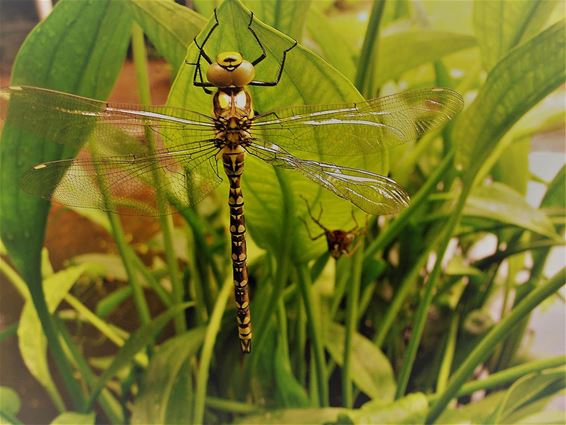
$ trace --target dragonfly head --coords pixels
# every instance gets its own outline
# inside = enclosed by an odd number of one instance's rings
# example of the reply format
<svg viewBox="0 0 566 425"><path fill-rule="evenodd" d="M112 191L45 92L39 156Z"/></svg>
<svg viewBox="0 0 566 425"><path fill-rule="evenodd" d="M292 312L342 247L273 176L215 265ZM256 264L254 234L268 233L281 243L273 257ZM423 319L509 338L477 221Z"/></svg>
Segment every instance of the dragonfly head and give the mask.
<svg viewBox="0 0 566 425"><path fill-rule="evenodd" d="M207 71L207 77L208 81L218 87L243 87L253 80L255 73L254 66L248 61L244 60L241 54L237 52L229 51L218 54L216 58L216 62L211 64Z"/></svg>

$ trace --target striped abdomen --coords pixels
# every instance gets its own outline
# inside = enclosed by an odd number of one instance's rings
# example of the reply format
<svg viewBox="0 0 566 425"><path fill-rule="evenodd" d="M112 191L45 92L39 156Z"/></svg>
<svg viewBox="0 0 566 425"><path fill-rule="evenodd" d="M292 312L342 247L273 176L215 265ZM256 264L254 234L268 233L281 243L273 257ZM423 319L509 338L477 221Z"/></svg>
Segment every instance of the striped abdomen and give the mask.
<svg viewBox="0 0 566 425"><path fill-rule="evenodd" d="M251 352L251 341L252 337L251 318L249 307L247 254L245 234L246 230L244 213L243 209L244 203L240 183L244 165L244 158L245 152L243 148L238 147L233 149L229 149L225 148L222 157L225 172L229 180L230 189L229 196L230 218L230 225L233 271L235 298L237 310L237 318L238 330L242 352L247 353Z"/></svg>

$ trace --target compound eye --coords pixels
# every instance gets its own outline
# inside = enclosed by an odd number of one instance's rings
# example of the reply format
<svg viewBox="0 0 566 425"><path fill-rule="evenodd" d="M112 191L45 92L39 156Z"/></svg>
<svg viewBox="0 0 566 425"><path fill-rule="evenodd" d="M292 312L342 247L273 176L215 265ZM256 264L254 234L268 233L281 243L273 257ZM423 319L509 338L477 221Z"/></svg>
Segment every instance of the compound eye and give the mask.
<svg viewBox="0 0 566 425"><path fill-rule="evenodd" d="M233 84L237 87L243 87L248 84L252 81L255 75L255 70L253 65L249 62L244 60L233 72Z"/></svg>
<svg viewBox="0 0 566 425"><path fill-rule="evenodd" d="M229 87L232 83L232 77L231 72L225 69L218 64L214 63L208 67L207 74L207 80L211 83L216 87Z"/></svg>

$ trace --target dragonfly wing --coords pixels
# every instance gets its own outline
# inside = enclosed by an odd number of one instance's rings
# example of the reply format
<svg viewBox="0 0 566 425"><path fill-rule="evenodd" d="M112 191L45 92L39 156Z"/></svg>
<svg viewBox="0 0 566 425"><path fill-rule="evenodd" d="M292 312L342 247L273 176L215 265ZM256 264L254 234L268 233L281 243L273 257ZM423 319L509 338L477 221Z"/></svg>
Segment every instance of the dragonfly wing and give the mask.
<svg viewBox="0 0 566 425"><path fill-rule="evenodd" d="M161 136L168 147L189 142L212 138L214 134L214 124L211 117L195 112L166 106L155 106L141 107L137 105L123 105L94 100L61 92L35 87L21 86L0 90L0 111L7 112L7 116L3 117L11 125L24 132L61 144L80 147L95 126L109 126L137 139L143 139L145 130L150 129ZM97 144L107 149L119 149L121 142L111 138L97 139ZM3 104L9 100L9 109Z"/></svg>
<svg viewBox="0 0 566 425"><path fill-rule="evenodd" d="M156 205L145 201L155 198L155 190L176 200L175 204L189 207L194 205L214 189L222 181L217 172L215 155L218 150L210 140L207 147L189 146L181 150L159 149L149 155L142 156L130 155L98 156L84 152L75 159L52 161L37 165L25 173L21 181L21 187L26 192L70 206L93 208L135 215L157 215ZM156 173L160 174L160 185L156 187ZM109 196L108 200L104 195L105 191Z"/></svg>
<svg viewBox="0 0 566 425"><path fill-rule="evenodd" d="M448 89L438 88L429 88L409 91L363 102L338 105L309 105L290 107L255 117L253 121L252 128L256 136L274 143L285 149L313 153L322 156L338 156L371 154L396 145L416 140L426 132L439 127L455 116L462 108L464 102L458 93Z"/></svg>
<svg viewBox="0 0 566 425"><path fill-rule="evenodd" d="M302 160L281 149L276 145L265 142L261 144L254 143L246 148L249 153L275 166L297 170L308 178L339 196L350 201L368 214L379 215L393 214L408 206L409 197L405 190L393 180L381 175L367 171L309 160Z"/></svg>

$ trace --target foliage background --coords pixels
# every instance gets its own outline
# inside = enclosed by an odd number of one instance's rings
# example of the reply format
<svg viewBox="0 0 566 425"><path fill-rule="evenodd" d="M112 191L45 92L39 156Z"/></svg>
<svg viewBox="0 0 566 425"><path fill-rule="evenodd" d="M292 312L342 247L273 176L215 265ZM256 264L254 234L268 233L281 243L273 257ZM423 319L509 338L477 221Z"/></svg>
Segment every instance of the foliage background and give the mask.
<svg viewBox="0 0 566 425"><path fill-rule="evenodd" d="M148 244L150 256L126 243L127 237L117 216L76 210L112 235L117 253L73 258L65 269L53 271L42 248L49 205L44 201L21 195L17 183L22 171L39 162L75 156L76 152L26 136L7 119L0 144L0 226L7 255L1 261L2 270L27 301L18 323L2 334L8 339L16 332L21 353L31 374L42 384L61 416L54 421L170 423L175 422L320 423L338 420L363 423L478 422L556 421L556 413L542 412L547 400L564 389L564 356L533 360L522 348L530 312L564 285L564 269L546 277L543 267L552 247L563 243L564 168L549 182L529 173L528 162L532 136L564 129L564 5L554 1L534 2L497 1L340 3L263 1L245 3L263 22L304 43L289 59L281 84L271 92L254 91L255 106L262 111L289 104L331 103L361 99L353 84L367 98L417 87L450 86L464 95L467 107L447 128L411 144L377 156L353 159L350 165L389 172L413 194L412 205L397 217L371 219L363 247L352 257L330 263L323 242L312 244L298 218L307 214L299 193L316 193L328 227L352 227L348 204L289 173L278 173L257 161L248 161L244 190L251 237L257 245L250 248L255 333L254 354L242 361L235 342L226 233L225 188L195 209L183 211L181 220L162 219L159 233ZM208 113L210 99L192 86L186 60L193 61L196 51L192 39L210 26L213 3L194 1L197 13L168 1L120 1L76 2L61 0L50 16L29 35L14 64L11 83L47 87L100 99L107 98L123 64L131 37L142 103L149 102L141 30L170 65L174 80L167 102ZM241 36L250 15L238 1L227 1L218 7L221 36L216 47L253 51L255 43ZM129 284L108 292L93 308L83 305L70 291L77 280L106 281L112 275ZM75 318L117 346L107 356L85 355L69 331ZM258 32L271 55L262 72L270 75L291 39L258 22ZM131 297L137 313L137 329L127 332L107 318ZM16 392L4 386L0 412L5 421L17 423L21 403ZM529 180L547 188L539 206L533 207L524 200ZM47 345L62 383L56 386L47 359ZM478 390L489 390L485 399L470 403L469 395ZM164 338L161 330L173 318L175 336ZM478 253L478 245L487 238L493 249ZM156 300L161 307L152 311L146 301ZM489 378L475 381L478 369ZM448 404L457 395L460 409ZM330 66L310 52L320 53Z"/></svg>

